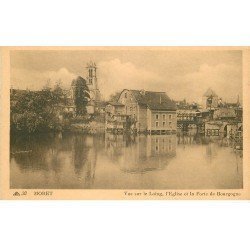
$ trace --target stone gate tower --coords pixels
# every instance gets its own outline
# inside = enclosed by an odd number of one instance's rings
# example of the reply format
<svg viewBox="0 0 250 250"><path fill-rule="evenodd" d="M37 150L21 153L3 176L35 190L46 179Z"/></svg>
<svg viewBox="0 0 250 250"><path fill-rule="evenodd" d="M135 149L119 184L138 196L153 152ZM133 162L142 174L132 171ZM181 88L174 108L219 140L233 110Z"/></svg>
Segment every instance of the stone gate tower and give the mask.
<svg viewBox="0 0 250 250"><path fill-rule="evenodd" d="M98 87L97 76L97 67L95 63L91 61L91 62L88 63L86 69L87 67L87 83L90 93L90 97L91 101L98 102L100 101L101 97L100 92Z"/></svg>

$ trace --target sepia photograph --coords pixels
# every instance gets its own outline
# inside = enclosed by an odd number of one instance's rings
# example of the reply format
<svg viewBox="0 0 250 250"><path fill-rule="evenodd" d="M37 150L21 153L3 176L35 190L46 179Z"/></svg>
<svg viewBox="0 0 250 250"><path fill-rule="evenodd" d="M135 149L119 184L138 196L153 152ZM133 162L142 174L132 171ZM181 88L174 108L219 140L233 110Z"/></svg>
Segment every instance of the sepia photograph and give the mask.
<svg viewBox="0 0 250 250"><path fill-rule="evenodd" d="M52 49L11 49L9 55L10 71L10 150L9 154L10 172L10 189L117 189L182 190L191 189L196 190L243 189L243 87L242 50L201 48L191 49L174 49L142 47L102 47L78 49Z"/></svg>
<svg viewBox="0 0 250 250"><path fill-rule="evenodd" d="M52 1L12 0L1 2L0 29L0 232L2 249L34 250L55 249L91 249L128 250L133 249L210 250L216 248L223 250L249 250L250 198L250 31L249 1L218 1L178 0L136 1L94 0Z"/></svg>

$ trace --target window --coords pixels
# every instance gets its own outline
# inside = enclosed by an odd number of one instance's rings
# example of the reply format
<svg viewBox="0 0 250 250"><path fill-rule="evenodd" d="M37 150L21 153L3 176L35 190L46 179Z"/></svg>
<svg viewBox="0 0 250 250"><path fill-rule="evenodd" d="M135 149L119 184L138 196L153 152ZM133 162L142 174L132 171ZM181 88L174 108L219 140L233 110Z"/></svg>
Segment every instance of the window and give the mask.
<svg viewBox="0 0 250 250"><path fill-rule="evenodd" d="M156 118L158 121L159 116L160 115L156 114Z"/></svg>
<svg viewBox="0 0 250 250"><path fill-rule="evenodd" d="M92 79L90 77L89 82L91 85L92 83Z"/></svg>
<svg viewBox="0 0 250 250"><path fill-rule="evenodd" d="M170 113L169 118L170 119L172 119L172 115Z"/></svg>
<svg viewBox="0 0 250 250"><path fill-rule="evenodd" d="M127 98L127 93L125 93L124 97Z"/></svg>
<svg viewBox="0 0 250 250"><path fill-rule="evenodd" d="M163 128L165 126L165 122L163 122Z"/></svg>
<svg viewBox="0 0 250 250"><path fill-rule="evenodd" d="M158 127L159 126L159 122L157 121L156 123L156 127Z"/></svg>
<svg viewBox="0 0 250 250"><path fill-rule="evenodd" d="M163 115L163 120L167 119L166 118L166 115L164 113Z"/></svg>
<svg viewBox="0 0 250 250"><path fill-rule="evenodd" d="M219 130L217 129L211 129L209 133L209 135L215 136L219 136Z"/></svg>
<svg viewBox="0 0 250 250"><path fill-rule="evenodd" d="M171 127L172 123L173 122L169 122L169 126Z"/></svg>
<svg viewBox="0 0 250 250"><path fill-rule="evenodd" d="M206 135L209 136L219 136L219 129L207 129L206 131Z"/></svg>
<svg viewBox="0 0 250 250"><path fill-rule="evenodd" d="M92 77L93 73L92 75L93 71L92 69L89 69L89 76Z"/></svg>
<svg viewBox="0 0 250 250"><path fill-rule="evenodd" d="M156 139L156 143L158 143L158 139Z"/></svg>

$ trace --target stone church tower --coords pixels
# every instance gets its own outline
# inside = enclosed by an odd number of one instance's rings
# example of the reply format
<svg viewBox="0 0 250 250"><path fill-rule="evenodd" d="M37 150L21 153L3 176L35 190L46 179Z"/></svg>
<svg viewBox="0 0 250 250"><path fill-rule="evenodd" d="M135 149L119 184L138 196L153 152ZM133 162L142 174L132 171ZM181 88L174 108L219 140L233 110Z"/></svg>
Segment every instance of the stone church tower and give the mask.
<svg viewBox="0 0 250 250"><path fill-rule="evenodd" d="M101 98L100 92L98 87L97 76L97 67L95 63L91 62L89 64L88 62L86 69L87 67L87 85L89 89L90 93L90 97L91 101L98 102L102 99Z"/></svg>
<svg viewBox="0 0 250 250"><path fill-rule="evenodd" d="M219 103L219 99L217 94L210 88L204 93L204 94L202 98L202 101L203 105L202 103L203 108L207 109L210 108L217 108Z"/></svg>

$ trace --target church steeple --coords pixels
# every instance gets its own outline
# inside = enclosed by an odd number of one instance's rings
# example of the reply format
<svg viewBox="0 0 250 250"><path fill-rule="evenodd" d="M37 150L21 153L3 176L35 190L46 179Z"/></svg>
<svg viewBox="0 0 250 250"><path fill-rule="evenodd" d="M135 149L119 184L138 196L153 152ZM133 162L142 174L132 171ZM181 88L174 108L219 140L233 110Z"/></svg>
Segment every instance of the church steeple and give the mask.
<svg viewBox="0 0 250 250"><path fill-rule="evenodd" d="M96 71L97 73L97 68L95 63L91 61L91 62L87 64L88 77L87 78L87 84L91 86L92 89L98 89L97 82L97 76Z"/></svg>
<svg viewBox="0 0 250 250"><path fill-rule="evenodd" d="M96 101L100 101L100 93L97 82L97 67L95 63L91 61L91 62L88 63L86 69L87 67L87 84L90 91L90 94L91 100Z"/></svg>

